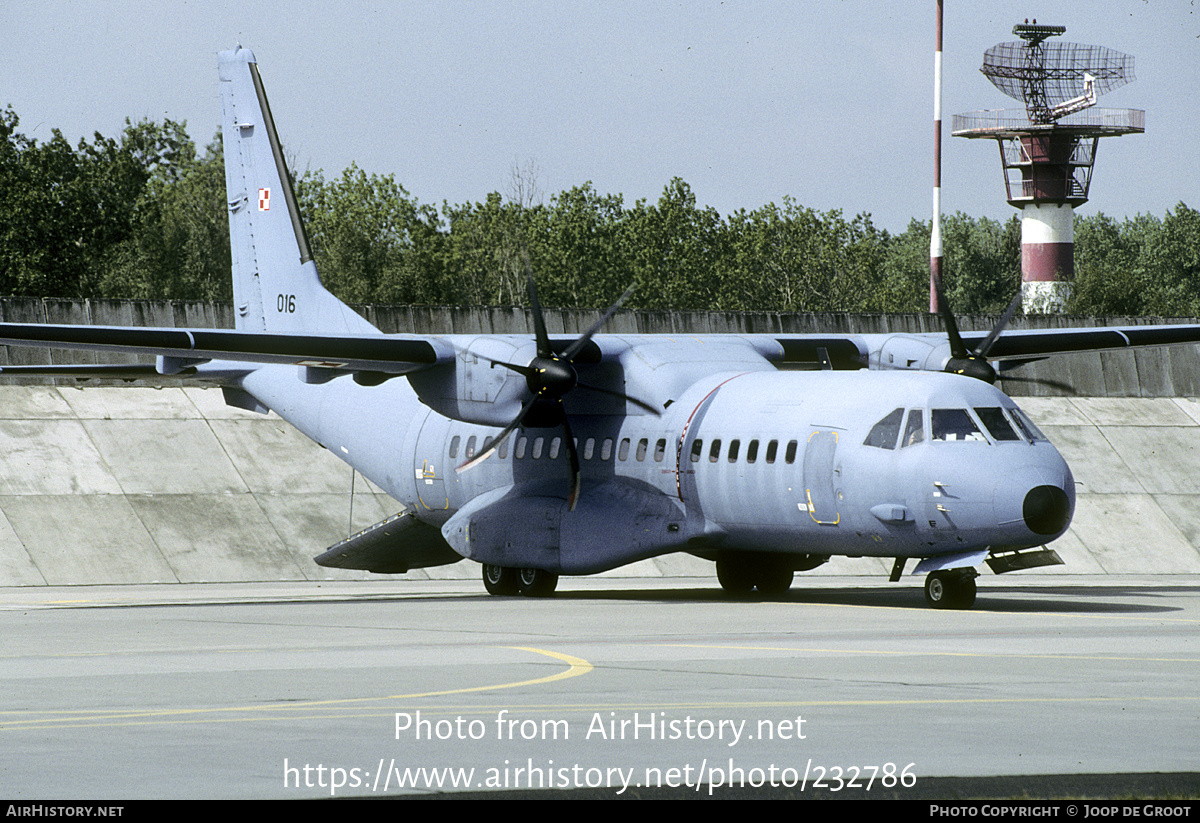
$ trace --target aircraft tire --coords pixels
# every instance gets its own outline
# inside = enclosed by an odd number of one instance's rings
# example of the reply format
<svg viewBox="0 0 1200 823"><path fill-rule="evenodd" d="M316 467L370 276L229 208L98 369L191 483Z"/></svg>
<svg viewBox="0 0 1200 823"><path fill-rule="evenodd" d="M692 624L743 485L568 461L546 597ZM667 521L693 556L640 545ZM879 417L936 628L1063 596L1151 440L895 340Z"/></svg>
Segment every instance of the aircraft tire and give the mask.
<svg viewBox="0 0 1200 823"><path fill-rule="evenodd" d="M482 564L482 576L485 588L489 594L501 596L510 596L517 595L520 591L519 587L518 570L489 564Z"/></svg>
<svg viewBox="0 0 1200 823"><path fill-rule="evenodd" d="M546 597L552 595L556 588L559 578L557 574L537 569L524 568L517 571L519 592L523 595L530 597Z"/></svg>
<svg viewBox="0 0 1200 823"><path fill-rule="evenodd" d="M719 559L716 563L716 572L719 584L726 593L736 597L745 597L753 591L755 584L755 576L745 563Z"/></svg>
<svg viewBox="0 0 1200 823"><path fill-rule="evenodd" d="M969 609L974 605L977 589L973 573L953 570L933 572L928 575L925 582L925 596L928 606L937 609Z"/></svg>
<svg viewBox="0 0 1200 823"><path fill-rule="evenodd" d="M790 589L795 574L791 569L773 564L762 567L757 570L755 586L762 595L770 597L783 595Z"/></svg>

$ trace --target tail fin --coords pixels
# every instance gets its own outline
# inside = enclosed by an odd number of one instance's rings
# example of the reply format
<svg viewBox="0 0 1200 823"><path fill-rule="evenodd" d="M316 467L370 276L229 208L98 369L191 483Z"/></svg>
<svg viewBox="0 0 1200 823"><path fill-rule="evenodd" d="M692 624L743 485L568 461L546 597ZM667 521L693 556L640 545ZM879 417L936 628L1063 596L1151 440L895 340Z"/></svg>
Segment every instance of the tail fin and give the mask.
<svg viewBox="0 0 1200 823"><path fill-rule="evenodd" d="M323 288L314 263L254 55L242 47L218 54L223 115L222 126L233 267L233 286L237 329L249 331L370 334L376 329Z"/></svg>

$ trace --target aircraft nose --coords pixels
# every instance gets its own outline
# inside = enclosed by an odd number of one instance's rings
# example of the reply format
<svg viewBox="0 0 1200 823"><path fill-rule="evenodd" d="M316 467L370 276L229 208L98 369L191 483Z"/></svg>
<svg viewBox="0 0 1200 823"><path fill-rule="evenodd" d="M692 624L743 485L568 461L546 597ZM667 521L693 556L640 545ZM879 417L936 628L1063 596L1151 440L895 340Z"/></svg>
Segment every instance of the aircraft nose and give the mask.
<svg viewBox="0 0 1200 823"><path fill-rule="evenodd" d="M1064 530L1070 519L1070 503L1067 495L1063 489L1053 485L1040 485L1031 489L1025 496L1022 509L1023 519L1029 530L1038 535L1054 535Z"/></svg>

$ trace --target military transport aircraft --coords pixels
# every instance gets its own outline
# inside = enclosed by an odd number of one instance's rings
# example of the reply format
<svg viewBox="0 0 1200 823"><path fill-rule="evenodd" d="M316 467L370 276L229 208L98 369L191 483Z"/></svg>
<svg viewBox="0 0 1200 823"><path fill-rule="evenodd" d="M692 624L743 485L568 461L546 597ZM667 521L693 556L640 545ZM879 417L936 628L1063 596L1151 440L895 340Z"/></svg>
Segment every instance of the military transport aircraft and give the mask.
<svg viewBox="0 0 1200 823"><path fill-rule="evenodd" d="M153 354L156 364L107 372L191 376L221 383L228 405L276 412L404 504L403 512L339 543L315 558L325 566L395 573L469 559L481 563L484 585L493 594L547 595L562 575L587 575L675 551L714 560L720 585L733 594L786 592L796 571L812 570L834 555L894 558L893 581L914 558L930 606L967 609L975 602L975 567L985 561L998 572L1062 562L1046 544L1067 531L1075 505L1075 482L1063 457L1013 401L995 387L989 355L1003 364L1071 351L1196 342L1200 326L1178 326L1002 332L1008 316L989 334L960 334L948 309L942 312L947 334L827 335L598 335L616 306L581 337L549 336L531 277L528 288L535 335L384 335L322 287L305 234L254 55L241 47L218 55L236 316L236 330L135 328L0 324L0 343ZM93 377L105 370L66 368Z"/></svg>

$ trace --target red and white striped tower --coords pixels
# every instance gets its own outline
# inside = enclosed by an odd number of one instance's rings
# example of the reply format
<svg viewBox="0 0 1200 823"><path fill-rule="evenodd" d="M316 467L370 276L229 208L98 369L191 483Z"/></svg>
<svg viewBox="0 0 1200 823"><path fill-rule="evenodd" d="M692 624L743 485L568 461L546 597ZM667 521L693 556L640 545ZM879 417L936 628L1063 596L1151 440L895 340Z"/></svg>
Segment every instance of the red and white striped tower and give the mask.
<svg viewBox="0 0 1200 823"><path fill-rule="evenodd" d="M1026 313L1058 312L1064 308L1073 276L1074 209L1087 201L1099 137L1144 132L1144 111L1094 108L1097 96L1133 80L1133 57L1101 47L1045 40L1065 33L1065 27L1040 25L1035 22L1016 25L1012 31L1023 41L998 44L985 53L982 72L1004 93L1025 102L1025 111L985 111L954 115L953 136L995 139L999 145L1009 204L1022 211L1022 278L1023 308Z"/></svg>

